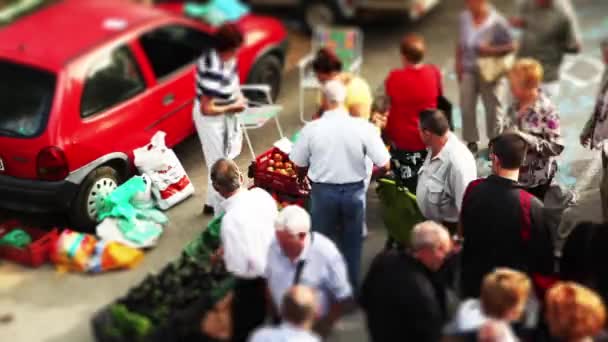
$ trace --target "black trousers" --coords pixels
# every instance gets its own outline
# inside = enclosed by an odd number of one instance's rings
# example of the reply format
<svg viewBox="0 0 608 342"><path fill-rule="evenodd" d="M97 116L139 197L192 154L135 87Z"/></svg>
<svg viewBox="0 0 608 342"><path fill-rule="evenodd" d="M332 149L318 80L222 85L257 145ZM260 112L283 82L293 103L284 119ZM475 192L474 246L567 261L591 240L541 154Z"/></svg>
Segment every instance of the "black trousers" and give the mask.
<svg viewBox="0 0 608 342"><path fill-rule="evenodd" d="M264 323L267 312L265 281L263 278L248 279L241 278L237 278L234 290L234 295L232 307L233 335L232 342L246 342L249 336L253 331Z"/></svg>

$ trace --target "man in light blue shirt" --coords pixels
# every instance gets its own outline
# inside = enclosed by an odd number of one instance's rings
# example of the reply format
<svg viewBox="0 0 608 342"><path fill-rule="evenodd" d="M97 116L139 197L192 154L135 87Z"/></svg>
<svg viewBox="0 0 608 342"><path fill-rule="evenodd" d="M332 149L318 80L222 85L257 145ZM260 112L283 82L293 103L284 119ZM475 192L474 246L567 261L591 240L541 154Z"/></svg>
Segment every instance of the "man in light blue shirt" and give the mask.
<svg viewBox="0 0 608 342"><path fill-rule="evenodd" d="M346 89L339 80L327 82L323 87L323 96L327 110L321 118L306 125L302 130L299 138L290 154L290 158L300 171L308 167L308 176L312 183L311 199L312 225L314 230L320 232L333 240L340 246L346 260L351 284L355 289L358 283L362 244L362 235L365 213L365 190L364 181L368 176L366 165L366 158L370 159L375 165L389 169L390 165L390 156L375 127L367 121L350 116L344 106Z"/></svg>
<svg viewBox="0 0 608 342"><path fill-rule="evenodd" d="M341 316L343 311L351 308L354 304L352 289L349 283L344 259L333 242L320 233L310 233L310 216L305 210L297 206L288 206L280 212L275 224L276 232L276 238L270 247L267 261L266 276L267 285L275 312L282 312L282 299L292 286L302 284L317 290L317 300L319 308L314 331L325 337L331 332L334 324Z"/></svg>

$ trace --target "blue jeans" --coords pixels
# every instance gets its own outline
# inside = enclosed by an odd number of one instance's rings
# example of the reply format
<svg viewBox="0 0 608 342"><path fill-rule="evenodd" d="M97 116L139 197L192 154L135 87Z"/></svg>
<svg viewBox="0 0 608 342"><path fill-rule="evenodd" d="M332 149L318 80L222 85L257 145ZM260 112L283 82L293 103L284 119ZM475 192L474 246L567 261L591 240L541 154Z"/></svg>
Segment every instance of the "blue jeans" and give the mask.
<svg viewBox="0 0 608 342"><path fill-rule="evenodd" d="M364 181L355 183L341 184L312 183L311 200L312 224L313 230L323 234L335 242L346 260L349 278L354 291L357 291L362 250L362 236L365 214L365 192Z"/></svg>

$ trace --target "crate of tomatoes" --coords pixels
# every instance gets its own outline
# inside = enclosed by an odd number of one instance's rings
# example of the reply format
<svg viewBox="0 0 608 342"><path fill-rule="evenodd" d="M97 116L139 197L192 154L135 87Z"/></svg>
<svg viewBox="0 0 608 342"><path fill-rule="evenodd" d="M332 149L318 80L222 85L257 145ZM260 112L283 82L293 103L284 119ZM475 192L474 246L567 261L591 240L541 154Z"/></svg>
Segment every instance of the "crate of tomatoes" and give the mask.
<svg viewBox="0 0 608 342"><path fill-rule="evenodd" d="M256 158L250 167L249 176L254 179L254 185L258 187L266 189L270 191L298 197L304 197L309 195L309 187L297 181L296 166L290 161L288 155L277 148L273 147Z"/></svg>

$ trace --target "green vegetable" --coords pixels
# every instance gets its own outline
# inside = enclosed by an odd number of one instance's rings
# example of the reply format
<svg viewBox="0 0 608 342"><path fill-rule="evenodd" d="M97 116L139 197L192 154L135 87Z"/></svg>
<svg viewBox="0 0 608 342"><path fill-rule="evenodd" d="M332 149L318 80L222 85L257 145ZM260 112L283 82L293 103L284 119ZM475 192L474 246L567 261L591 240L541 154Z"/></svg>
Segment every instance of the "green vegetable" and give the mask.
<svg viewBox="0 0 608 342"><path fill-rule="evenodd" d="M117 330L120 331L121 335L135 340L136 341L143 341L152 331L152 324L149 319L141 315L129 311L125 305L119 304L114 304L110 309L111 316Z"/></svg>

